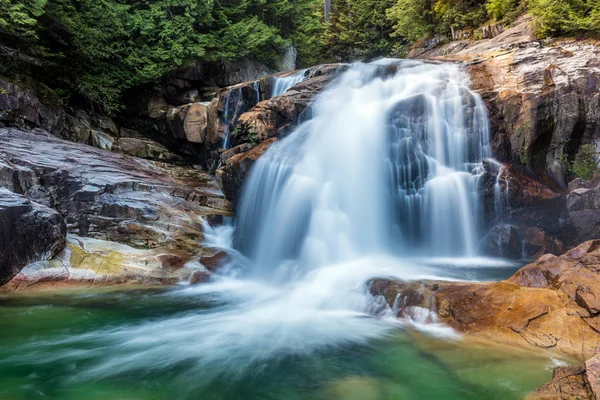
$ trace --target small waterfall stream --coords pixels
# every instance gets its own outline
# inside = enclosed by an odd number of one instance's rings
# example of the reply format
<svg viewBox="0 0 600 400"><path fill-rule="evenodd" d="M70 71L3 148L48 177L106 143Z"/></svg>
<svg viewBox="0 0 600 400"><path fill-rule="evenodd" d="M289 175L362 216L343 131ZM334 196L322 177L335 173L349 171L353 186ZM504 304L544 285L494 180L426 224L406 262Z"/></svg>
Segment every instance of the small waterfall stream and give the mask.
<svg viewBox="0 0 600 400"><path fill-rule="evenodd" d="M274 81L270 97L276 97L281 95L290 89L297 84L306 79L306 74L307 70L301 70L291 74L284 77L276 77Z"/></svg>

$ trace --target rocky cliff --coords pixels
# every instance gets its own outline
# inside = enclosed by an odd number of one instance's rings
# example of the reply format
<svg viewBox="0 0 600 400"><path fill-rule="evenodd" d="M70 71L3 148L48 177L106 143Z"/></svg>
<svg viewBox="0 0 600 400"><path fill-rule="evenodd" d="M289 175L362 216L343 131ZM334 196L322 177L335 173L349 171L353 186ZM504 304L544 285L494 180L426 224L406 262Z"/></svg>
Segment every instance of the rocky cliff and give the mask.
<svg viewBox="0 0 600 400"><path fill-rule="evenodd" d="M597 174L597 154L600 144L600 43L590 39L565 38L538 40L532 34L530 17L524 15L511 26L497 31L490 40L460 40L441 45L437 42L419 47L412 54L418 58L462 63L471 76L472 86L483 98L487 104L491 127L494 158L505 164L499 181L506 199L504 221L518 227L524 236L526 230L533 227L541 229L569 246L574 246L585 240L600 237L597 197L597 182L577 179L572 167L585 152L592 153L587 165L591 176ZM488 207L488 221L494 221L500 218ZM491 184L483 188L491 198Z"/></svg>

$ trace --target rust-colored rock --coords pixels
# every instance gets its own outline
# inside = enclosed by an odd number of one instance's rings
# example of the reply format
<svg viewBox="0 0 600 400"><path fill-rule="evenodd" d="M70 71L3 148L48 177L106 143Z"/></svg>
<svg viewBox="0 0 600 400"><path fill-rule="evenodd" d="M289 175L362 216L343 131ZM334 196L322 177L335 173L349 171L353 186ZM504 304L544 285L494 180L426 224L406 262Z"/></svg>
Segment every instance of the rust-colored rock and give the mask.
<svg viewBox="0 0 600 400"><path fill-rule="evenodd" d="M408 306L423 307L431 311L436 311L441 321L462 332L513 345L525 345L555 350L585 359L591 357L600 343L600 240L586 242L559 257L549 254L544 255L537 261L521 269L506 281L491 283L431 282L397 282L386 280L376 280L371 283L370 289L372 293L384 296L389 304L398 306L398 313L402 316Z"/></svg>
<svg viewBox="0 0 600 400"><path fill-rule="evenodd" d="M200 263L210 271L214 272L225 265L229 260L229 256L225 252L221 251L213 255L209 256L205 256L200 258Z"/></svg>
<svg viewBox="0 0 600 400"><path fill-rule="evenodd" d="M223 162L221 166L217 171L216 176L226 198L233 202L237 200L245 178L256 161L273 143L277 141L277 138L270 138L247 151L236 154ZM245 146L243 144L239 146Z"/></svg>
<svg viewBox="0 0 600 400"><path fill-rule="evenodd" d="M189 282L192 285L204 283L206 283L210 281L210 275L208 272L204 271L194 271L190 277Z"/></svg>

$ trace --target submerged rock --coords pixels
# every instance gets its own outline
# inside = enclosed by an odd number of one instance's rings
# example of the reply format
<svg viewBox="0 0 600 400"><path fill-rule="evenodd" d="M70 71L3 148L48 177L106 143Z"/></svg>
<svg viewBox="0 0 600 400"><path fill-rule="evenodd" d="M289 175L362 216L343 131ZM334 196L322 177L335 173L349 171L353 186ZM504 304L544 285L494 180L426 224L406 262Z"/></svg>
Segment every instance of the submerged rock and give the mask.
<svg viewBox="0 0 600 400"><path fill-rule="evenodd" d="M20 271L25 265L37 261L50 259L65 246L66 224L62 216L52 209L30 201L23 196L13 193L6 189L0 188L0 285L4 284Z"/></svg>
<svg viewBox="0 0 600 400"><path fill-rule="evenodd" d="M594 400L600 398L600 355L596 354L594 357L584 363L576 365L564 367L559 367L554 370L552 380L539 388L534 392L525 397L525 400L582 400L587 399Z"/></svg>

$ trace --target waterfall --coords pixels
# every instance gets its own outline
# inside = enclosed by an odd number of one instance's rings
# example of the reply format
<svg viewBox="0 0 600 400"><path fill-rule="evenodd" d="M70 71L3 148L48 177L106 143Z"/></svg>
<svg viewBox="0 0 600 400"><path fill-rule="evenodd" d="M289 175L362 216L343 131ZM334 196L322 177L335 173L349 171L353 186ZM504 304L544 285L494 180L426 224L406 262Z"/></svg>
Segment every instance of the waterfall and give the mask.
<svg viewBox="0 0 600 400"><path fill-rule="evenodd" d="M223 144L223 148L227 149L230 147L230 143L231 125L235 124L235 123L241 114L240 112L240 108L243 103L242 87L234 88L228 91L225 104L224 114L225 134L225 138Z"/></svg>
<svg viewBox="0 0 600 400"><path fill-rule="evenodd" d="M291 88L305 79L307 70L302 70L284 77L276 77L273 84L271 94L271 98L281 95Z"/></svg>
<svg viewBox="0 0 600 400"><path fill-rule="evenodd" d="M355 64L317 98L312 108L313 118L299 126L292 134L276 143L258 160L246 182L238 209L234 246L252 261L254 275L287 280L323 266L378 254L401 256L475 256L481 231L482 209L478 188L483 158L490 156L489 134L486 110L481 98L468 88L468 80L458 66L410 61L386 60L370 64Z"/></svg>
<svg viewBox="0 0 600 400"><path fill-rule="evenodd" d="M366 282L375 277L390 277L408 280L433 279L480 279L473 271L498 265L477 257L476 262L459 257L474 255L480 232L482 210L478 191L483 159L490 154L486 113L481 99L468 88L468 80L458 66L411 61L385 60L373 64L354 64L316 98L309 113L311 118L301 123L294 132L276 142L256 161L243 189L234 226L204 227L204 246L227 250L232 262L208 283L176 291L171 295L205 299L212 306L199 313L184 311L167 319L151 319L143 323L76 336L59 343L61 357L72 357L78 368L76 379L92 379L129 375L141 369L170 374L181 368L193 382L209 382L221 375L233 380L247 373L255 375L270 364L341 346L367 344L405 323L436 335L455 337L453 331L435 324L435 315L416 306L402 322L381 298L370 296ZM226 115L240 103L235 101L237 91L230 92ZM38 352L29 352L37 359L49 360ZM99 363L90 364L89 359L101 355ZM74 348L64 350L65 342Z"/></svg>

